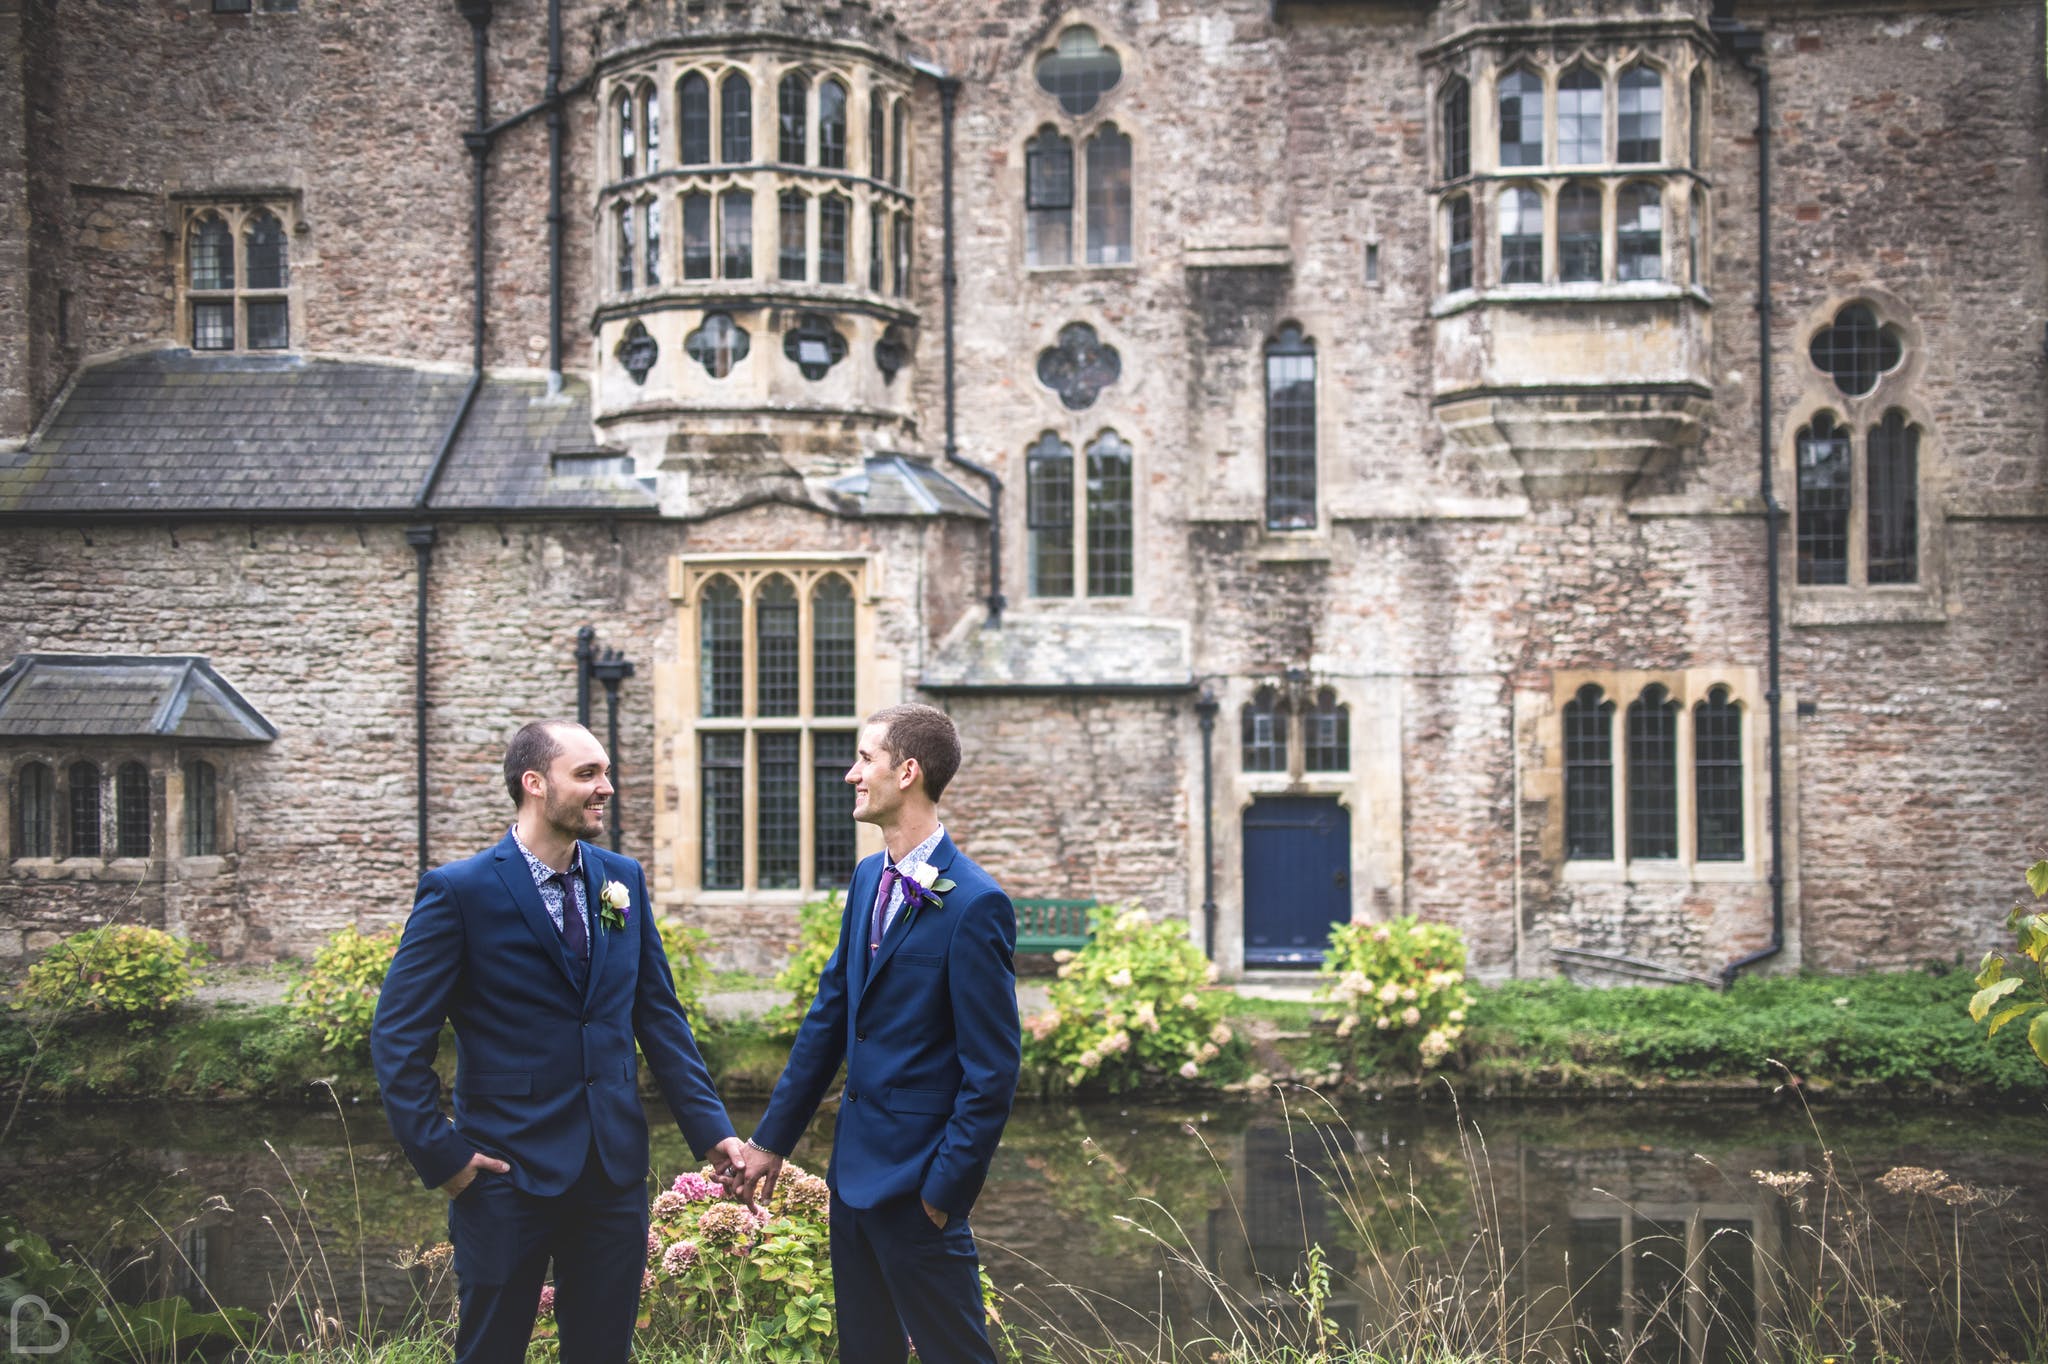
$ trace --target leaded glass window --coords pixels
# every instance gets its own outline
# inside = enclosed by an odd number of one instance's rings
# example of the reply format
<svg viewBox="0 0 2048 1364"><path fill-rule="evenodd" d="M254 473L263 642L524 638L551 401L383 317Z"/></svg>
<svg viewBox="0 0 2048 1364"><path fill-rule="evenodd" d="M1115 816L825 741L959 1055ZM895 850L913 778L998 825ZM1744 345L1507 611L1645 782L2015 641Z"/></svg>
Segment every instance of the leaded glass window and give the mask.
<svg viewBox="0 0 2048 1364"><path fill-rule="evenodd" d="M1035 72L1040 88L1056 99L1064 112L1072 117L1089 113L1104 94L1119 82L1122 62L1114 50L1104 46L1093 29L1085 26L1073 26L1062 32L1054 50L1039 56Z"/></svg>
<svg viewBox="0 0 2048 1364"><path fill-rule="evenodd" d="M1874 584L1911 583L1917 581L1917 475L1919 428L1910 424L1902 411L1893 408L1868 433L1867 458L1868 515L1867 520L1867 582Z"/></svg>
<svg viewBox="0 0 2048 1364"><path fill-rule="evenodd" d="M640 99L642 121L644 170L651 172L660 166L661 141L660 128L660 104L658 91L651 85L642 88Z"/></svg>
<svg viewBox="0 0 2048 1364"><path fill-rule="evenodd" d="M1241 767L1247 773L1284 772L1288 770L1288 724L1290 716L1289 703L1272 687L1262 687L1241 711Z"/></svg>
<svg viewBox="0 0 2048 1364"><path fill-rule="evenodd" d="M1453 292L1472 288L1474 282L1473 231L1471 198L1461 193L1451 198L1447 203L1448 237L1447 289Z"/></svg>
<svg viewBox="0 0 2048 1364"><path fill-rule="evenodd" d="M1567 165L1592 164L1604 161L1604 91L1601 76L1588 66L1579 65L1566 72L1559 82L1557 97L1558 115L1558 162Z"/></svg>
<svg viewBox="0 0 2048 1364"><path fill-rule="evenodd" d="M1707 85L1704 70L1697 67L1690 76L1688 84L1688 122L1690 163L1694 168L1704 167L1705 140L1707 117Z"/></svg>
<svg viewBox="0 0 2048 1364"><path fill-rule="evenodd" d="M871 291L879 293L886 288L888 218L886 209L879 203L872 203L870 207L869 220L869 259L868 286Z"/></svg>
<svg viewBox="0 0 2048 1364"><path fill-rule="evenodd" d="M198 350L232 350L234 346L234 305L230 302L196 302L191 305L193 335L192 346Z"/></svg>
<svg viewBox="0 0 2048 1364"><path fill-rule="evenodd" d="M847 89L837 79L827 79L820 84L818 94L818 165L830 169L844 169L846 165L847 135Z"/></svg>
<svg viewBox="0 0 2048 1364"><path fill-rule="evenodd" d="M196 290L226 290L235 287L233 235L227 224L217 216L209 216L199 220L193 227L188 240L188 275L189 287Z"/></svg>
<svg viewBox="0 0 2048 1364"><path fill-rule="evenodd" d="M17 858L47 858L53 855L56 808L54 774L48 765L32 761L21 768L17 777L15 809L15 838L13 856Z"/></svg>
<svg viewBox="0 0 2048 1364"><path fill-rule="evenodd" d="M812 625L813 713L819 715L852 715L855 711L855 612L852 591L846 579L836 574L829 574L819 579L812 596Z"/></svg>
<svg viewBox="0 0 2048 1364"><path fill-rule="evenodd" d="M1694 708L1696 859L1703 861L1741 861L1745 857L1742 785L1741 710L1726 687L1715 687Z"/></svg>
<svg viewBox="0 0 2048 1364"><path fill-rule="evenodd" d="M1617 242L1617 280L1622 281L1653 281L1663 279L1663 193L1661 185L1639 182L1624 186L1618 200Z"/></svg>
<svg viewBox="0 0 2048 1364"><path fill-rule="evenodd" d="M720 160L726 164L743 164L752 161L752 93L750 81L743 73L731 72L720 83Z"/></svg>
<svg viewBox="0 0 2048 1364"><path fill-rule="evenodd" d="M685 166L708 164L711 160L712 125L709 80L701 72L688 72L677 84L679 136L679 162Z"/></svg>
<svg viewBox="0 0 2048 1364"><path fill-rule="evenodd" d="M1705 244L1706 216L1706 201L1702 192L1696 189L1690 195L1687 229L1688 282L1701 288L1707 285L1707 258Z"/></svg>
<svg viewBox="0 0 2048 1364"><path fill-rule="evenodd" d="M799 190L785 190L779 197L779 231L778 278L787 281L804 281L807 277L807 235L808 197Z"/></svg>
<svg viewBox="0 0 2048 1364"><path fill-rule="evenodd" d="M907 124L907 111L905 103L899 99L894 102L892 111L891 159L890 182L900 188L906 181L906 161L908 150L906 138Z"/></svg>
<svg viewBox="0 0 2048 1364"><path fill-rule="evenodd" d="M1568 860L1611 860L1614 855L1614 837L1612 727L1614 702L1604 699L1600 687L1589 684L1581 688L1563 710L1566 846Z"/></svg>
<svg viewBox="0 0 2048 1364"><path fill-rule="evenodd" d="M281 290L289 285L288 245L283 226L276 215L267 211L260 211L252 215L245 231L245 287L252 290Z"/></svg>
<svg viewBox="0 0 2048 1364"><path fill-rule="evenodd" d="M659 200L649 199L641 204L642 230L643 277L646 285L653 286L660 284L661 230L661 217Z"/></svg>
<svg viewBox="0 0 2048 1364"><path fill-rule="evenodd" d="M1132 592L1134 540L1132 449L1113 431L1104 431L1087 449L1087 590L1089 596L1128 596Z"/></svg>
<svg viewBox="0 0 2048 1364"><path fill-rule="evenodd" d="M786 164L803 165L807 160L807 108L809 89L808 79L803 73L794 71L783 76L778 89L778 160Z"/></svg>
<svg viewBox="0 0 2048 1364"><path fill-rule="evenodd" d="M724 312L714 312L706 315L700 326L685 337L685 352L700 364L713 379L721 379L729 375L737 364L747 356L750 348L750 334Z"/></svg>
<svg viewBox="0 0 2048 1364"><path fill-rule="evenodd" d="M1543 162L1543 83L1535 73L1527 68L1518 67L1501 78L1498 84L1499 165L1504 168L1540 166Z"/></svg>
<svg viewBox="0 0 2048 1364"><path fill-rule="evenodd" d="M729 190L720 195L721 231L721 275L728 279L750 279L753 275L753 193L748 190Z"/></svg>
<svg viewBox="0 0 2048 1364"><path fill-rule="evenodd" d="M71 764L67 774L69 801L69 818L67 830L67 855L74 857L98 858L102 850L102 800L100 772L97 766L88 761Z"/></svg>
<svg viewBox="0 0 2048 1364"><path fill-rule="evenodd" d="M1073 592L1074 459L1072 446L1047 431L1026 452L1026 486L1029 580L1034 596L1070 596Z"/></svg>
<svg viewBox="0 0 2048 1364"><path fill-rule="evenodd" d="M1509 188L1501 191L1499 201L1501 283L1506 284L1541 283L1543 278L1543 204L1535 189Z"/></svg>
<svg viewBox="0 0 2048 1364"><path fill-rule="evenodd" d="M706 890L742 889L744 874L744 829L745 734L737 732L700 733L701 815L702 884Z"/></svg>
<svg viewBox="0 0 2048 1364"><path fill-rule="evenodd" d="M1617 161L1629 164L1653 164L1662 160L1663 105L1663 80L1659 70L1639 63L1628 68L1620 76L1618 90L1618 126Z"/></svg>
<svg viewBox="0 0 2048 1364"><path fill-rule="evenodd" d="M683 264L683 277L687 280L712 278L713 272L712 198L708 193L692 192L682 196Z"/></svg>
<svg viewBox="0 0 2048 1364"><path fill-rule="evenodd" d="M1033 266L1066 265L1072 261L1072 213L1074 198L1072 143L1048 125L1026 144L1026 262Z"/></svg>
<svg viewBox="0 0 2048 1364"><path fill-rule="evenodd" d="M638 137L636 132L632 93L621 89L614 99L613 110L617 138L618 174L620 179L632 179L638 174Z"/></svg>
<svg viewBox="0 0 2048 1364"><path fill-rule="evenodd" d="M1466 176L1470 171L1471 109L1470 87L1462 77L1453 77L1443 87L1438 103L1442 156L1440 170L1444 179L1451 180Z"/></svg>
<svg viewBox="0 0 2048 1364"><path fill-rule="evenodd" d="M900 297L908 295L910 288L912 256L911 220L909 214L899 212L893 218L893 237L895 260L895 294Z"/></svg>
<svg viewBox="0 0 2048 1364"><path fill-rule="evenodd" d="M842 284L846 281L847 242L850 201L842 196L830 193L819 200L819 283Z"/></svg>
<svg viewBox="0 0 2048 1364"><path fill-rule="evenodd" d="M1796 542L1798 582L1809 585L1845 584L1848 580L1849 532L1852 472L1849 432L1826 413L1819 413L1799 432L1796 441L1797 481Z"/></svg>
<svg viewBox="0 0 2048 1364"><path fill-rule="evenodd" d="M635 259L633 209L631 205L622 203L614 207L615 283L620 292L631 291L635 286Z"/></svg>
<svg viewBox="0 0 2048 1364"><path fill-rule="evenodd" d="M1132 151L1130 138L1111 125L1104 125L1087 143L1087 262L1091 264L1127 263L1132 259Z"/></svg>
<svg viewBox="0 0 2048 1364"><path fill-rule="evenodd" d="M886 152L886 132L887 122L884 99L879 90L870 90L868 127L869 177L879 182L886 178L887 163Z"/></svg>
<svg viewBox="0 0 2048 1364"><path fill-rule="evenodd" d="M707 717L737 717L743 712L744 639L742 625L742 603L738 585L729 578L720 575L706 584L699 597L699 643L700 715Z"/></svg>
<svg viewBox="0 0 2048 1364"><path fill-rule="evenodd" d="M756 808L757 812L757 885L763 889L794 889L801 885L802 822L801 811L801 735L795 732L769 731L758 733Z"/></svg>
<svg viewBox="0 0 2048 1364"><path fill-rule="evenodd" d="M1583 182L1567 184L1559 193L1557 206L1560 280L1564 282L1599 282L1603 277L1602 254L1602 215L1601 192L1598 186Z"/></svg>
<svg viewBox="0 0 2048 1364"><path fill-rule="evenodd" d="M1266 347L1267 442L1266 493L1266 526L1278 530L1313 529L1317 521L1316 358L1314 345L1296 326L1288 325Z"/></svg>
<svg viewBox="0 0 2048 1364"><path fill-rule="evenodd" d="M856 758L857 733L850 731L821 730L813 732L814 758L813 835L814 885L821 887L844 885L850 881L857 859L856 827L851 815L852 792L844 777Z"/></svg>
<svg viewBox="0 0 2048 1364"><path fill-rule="evenodd" d="M757 715L778 717L797 715L800 709L798 603L794 585L783 575L773 575L760 584L755 596Z"/></svg>
<svg viewBox="0 0 2048 1364"><path fill-rule="evenodd" d="M288 303L283 299L264 300L251 299L246 303L247 327L247 346L253 350L284 349L289 345Z"/></svg>
<svg viewBox="0 0 2048 1364"><path fill-rule="evenodd" d="M1629 858L1650 860L1671 859L1678 857L1677 755L1678 704L1660 684L1651 684L1627 709Z"/></svg>
<svg viewBox="0 0 2048 1364"><path fill-rule="evenodd" d="M128 762L119 766L116 773L116 856L126 858L145 858L151 854L151 784L148 769L139 762Z"/></svg>
<svg viewBox="0 0 2048 1364"><path fill-rule="evenodd" d="M218 855L219 850L218 819L218 773L210 762L193 759L185 765L184 812L185 851L187 856L194 857Z"/></svg>
<svg viewBox="0 0 2048 1364"><path fill-rule="evenodd" d="M1839 311L1831 325L1817 333L1810 344L1810 358L1817 367L1830 375L1843 393L1856 397L1871 391L1881 376L1898 366L1904 353L1895 328L1881 326L1868 304L1849 304Z"/></svg>
<svg viewBox="0 0 2048 1364"><path fill-rule="evenodd" d="M1325 688L1318 692L1314 707L1305 717L1305 769L1310 772L1344 772L1349 770L1349 742L1348 707L1339 703L1333 689Z"/></svg>

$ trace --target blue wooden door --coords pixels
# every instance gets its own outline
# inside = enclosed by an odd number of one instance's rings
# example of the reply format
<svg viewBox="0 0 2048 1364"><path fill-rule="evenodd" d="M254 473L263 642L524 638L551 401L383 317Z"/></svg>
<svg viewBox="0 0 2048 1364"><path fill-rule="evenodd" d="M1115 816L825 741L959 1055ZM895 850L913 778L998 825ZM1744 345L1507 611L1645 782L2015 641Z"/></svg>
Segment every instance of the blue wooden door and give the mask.
<svg viewBox="0 0 2048 1364"><path fill-rule="evenodd" d="M1274 797L1257 799L1243 816L1245 960L1247 966L1320 964L1333 925L1351 919L1349 812L1333 797Z"/></svg>

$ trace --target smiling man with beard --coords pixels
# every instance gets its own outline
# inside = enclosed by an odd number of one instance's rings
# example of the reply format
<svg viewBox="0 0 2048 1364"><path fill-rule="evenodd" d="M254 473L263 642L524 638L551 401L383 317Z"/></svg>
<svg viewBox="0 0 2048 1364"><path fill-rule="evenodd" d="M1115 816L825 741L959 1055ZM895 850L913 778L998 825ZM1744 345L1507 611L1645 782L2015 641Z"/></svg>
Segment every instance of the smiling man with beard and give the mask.
<svg viewBox="0 0 2048 1364"><path fill-rule="evenodd" d="M425 874L380 996L370 1044L388 1120L422 1181L447 1193L459 1302L456 1360L511 1364L524 1358L546 1269L553 1263L562 1358L580 1364L613 1364L628 1358L646 1258L648 1133L637 1089L636 1040L684 1136L699 1155L715 1151L721 1170L737 1167L743 1152L680 1008L638 863L594 846L612 790L606 751L584 727L566 721L536 721L521 727L508 748L503 771L517 819L496 847ZM452 1120L442 1112L434 1059L444 1021L453 1020L457 1047Z"/></svg>

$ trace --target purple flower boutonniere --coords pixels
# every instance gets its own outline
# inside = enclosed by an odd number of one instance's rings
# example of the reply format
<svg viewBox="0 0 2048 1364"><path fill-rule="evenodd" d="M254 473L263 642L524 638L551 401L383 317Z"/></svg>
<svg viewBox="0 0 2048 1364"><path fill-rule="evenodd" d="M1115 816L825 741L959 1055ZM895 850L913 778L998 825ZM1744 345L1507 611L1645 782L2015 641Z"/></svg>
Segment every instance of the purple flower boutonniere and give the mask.
<svg viewBox="0 0 2048 1364"><path fill-rule="evenodd" d="M631 909L629 893L624 883L614 880L605 883L599 893L599 918L601 925L609 929L623 929Z"/></svg>
<svg viewBox="0 0 2048 1364"><path fill-rule="evenodd" d="M955 888L956 882L940 876L936 868L928 863L919 863L906 873L902 884L907 907L929 904L935 909L943 908L942 894Z"/></svg>

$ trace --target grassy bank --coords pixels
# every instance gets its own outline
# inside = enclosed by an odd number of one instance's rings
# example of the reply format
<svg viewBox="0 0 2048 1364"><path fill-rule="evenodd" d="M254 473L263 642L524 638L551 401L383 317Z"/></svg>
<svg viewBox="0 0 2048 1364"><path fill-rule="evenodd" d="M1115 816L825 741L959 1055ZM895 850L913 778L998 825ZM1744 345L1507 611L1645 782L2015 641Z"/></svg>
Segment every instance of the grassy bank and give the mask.
<svg viewBox="0 0 2048 1364"><path fill-rule="evenodd" d="M2002 1100L2048 1096L2048 1078L2015 1029L1988 1043L1964 1012L1971 985L1961 973L1912 972L1844 977L1749 977L1724 994L1698 987L1591 989L1556 980L1475 988L1464 1044L1446 1072L1466 1097L1620 1093L1665 1087L1768 1091L1786 1082L1777 1061L1811 1094ZM0 1092L42 1101L161 1099L296 1099L323 1080L344 1097L373 1099L376 1087L365 1057L321 1051L314 1035L294 1025L281 1005L226 1003L185 1008L144 1029L94 1022L34 1025L21 1013L0 1017ZM1217 1086L1267 1079L1396 1091L1435 1083L1435 1077L1378 1065L1368 1038L1360 1047L1338 1038L1321 1005L1233 997L1227 1019L1244 1043L1232 1064L1218 1065L1207 1078ZM787 1047L754 1020L705 1021L698 1038L724 1089L740 1096L765 1094L779 1072ZM453 1046L446 1043L441 1059L445 1080L453 1071Z"/></svg>

